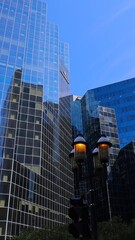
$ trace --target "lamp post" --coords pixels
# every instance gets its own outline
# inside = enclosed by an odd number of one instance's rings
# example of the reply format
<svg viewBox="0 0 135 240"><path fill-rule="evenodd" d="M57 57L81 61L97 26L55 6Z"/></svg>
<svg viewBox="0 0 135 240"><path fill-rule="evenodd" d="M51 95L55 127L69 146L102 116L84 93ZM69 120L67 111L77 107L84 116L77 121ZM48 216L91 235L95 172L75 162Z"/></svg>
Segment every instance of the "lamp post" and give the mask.
<svg viewBox="0 0 135 240"><path fill-rule="evenodd" d="M79 182L82 176L82 164L86 158L87 157L86 150L87 145L86 141L83 136L84 135L79 134L75 139L73 144L74 148L74 159L76 162L78 166L79 174L78 182ZM93 178L91 182L91 187L87 193L87 199L84 200L87 200L89 212L90 212L89 221L89 229L91 224L92 232L92 236L93 240L97 240L97 226L95 217L95 194L93 186ZM92 239L90 238L89 238L87 239Z"/></svg>
<svg viewBox="0 0 135 240"><path fill-rule="evenodd" d="M91 239L90 225L89 222L89 210L88 205L84 202L84 198L80 190L80 186L79 185L81 179L82 181L82 164L86 158L86 141L83 137L83 135L79 134L75 139L73 143L73 149L69 155L72 165L72 170L74 174L74 183L75 193L75 197L74 197L70 199L70 204L72 205L71 209L70 207L68 213L69 217L74 221L69 225L69 232L76 238L81 240L84 239Z"/></svg>
<svg viewBox="0 0 135 240"><path fill-rule="evenodd" d="M103 179L103 185L105 186L105 190L107 199L108 206L108 210L110 221L112 217L111 216L110 197L109 199L108 179L107 172L107 165L109 161L109 149L112 145L108 138L103 134L99 139L97 143L97 144L99 151L99 160L101 163L103 167L103 175L102 173Z"/></svg>
<svg viewBox="0 0 135 240"><path fill-rule="evenodd" d="M74 173L74 177L75 193L80 194L79 187L79 182L82 176L82 164L86 158L87 157L86 150L87 145L86 141L83 136L84 135L79 134L75 139L73 143L73 147L74 147L70 154L70 157L72 161L72 169ZM99 172L103 174L103 183L109 183L105 180L107 180L107 164L109 160L109 149L112 145L109 140L105 135L101 135L97 143L97 148L95 148L92 154L93 154L93 162L94 170L93 175ZM88 197L90 199L89 203L89 207L91 215L91 220L92 234L93 240L97 240L97 226L95 210L95 191L93 181L93 177L92 175L91 186L91 187L87 194L87 199ZM109 203L110 203L108 200L108 206L110 206ZM107 186L109 185L105 184L107 190Z"/></svg>

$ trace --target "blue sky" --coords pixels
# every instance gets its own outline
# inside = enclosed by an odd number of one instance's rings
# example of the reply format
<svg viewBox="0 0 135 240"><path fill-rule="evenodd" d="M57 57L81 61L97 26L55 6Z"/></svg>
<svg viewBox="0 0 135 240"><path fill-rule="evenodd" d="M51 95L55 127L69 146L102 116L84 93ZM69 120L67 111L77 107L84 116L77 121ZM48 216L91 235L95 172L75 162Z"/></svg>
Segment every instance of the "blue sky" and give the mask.
<svg viewBox="0 0 135 240"><path fill-rule="evenodd" d="M130 78L135 77L135 0L46 0L48 7L48 17L49 21L57 23L60 28L60 34L63 41L69 42L70 46L70 58L71 80L71 94L81 95L83 96L88 89L94 88L112 83Z"/></svg>

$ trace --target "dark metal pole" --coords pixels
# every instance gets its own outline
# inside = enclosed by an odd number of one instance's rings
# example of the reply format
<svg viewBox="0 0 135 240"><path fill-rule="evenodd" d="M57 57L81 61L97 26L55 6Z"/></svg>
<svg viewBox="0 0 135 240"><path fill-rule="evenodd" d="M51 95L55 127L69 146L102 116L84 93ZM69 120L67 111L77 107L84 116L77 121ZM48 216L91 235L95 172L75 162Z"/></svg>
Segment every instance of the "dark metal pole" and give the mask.
<svg viewBox="0 0 135 240"><path fill-rule="evenodd" d="M103 184L105 191L105 196L108 207L108 214L107 219L109 216L109 220L111 220L112 219L111 212L110 200L109 195L108 180L107 170L107 166L105 162L103 165Z"/></svg>
<svg viewBox="0 0 135 240"><path fill-rule="evenodd" d="M93 240L97 240L98 239L97 236L97 226L96 215L95 206L96 208L95 203L95 193L94 188L93 188L89 190L89 197L88 195L89 201L90 217L90 222L92 230L92 238Z"/></svg>
<svg viewBox="0 0 135 240"><path fill-rule="evenodd" d="M74 188L75 192L75 197L77 194L78 196L80 192L79 189L79 165L78 168L77 167L74 171L74 186L75 190Z"/></svg>

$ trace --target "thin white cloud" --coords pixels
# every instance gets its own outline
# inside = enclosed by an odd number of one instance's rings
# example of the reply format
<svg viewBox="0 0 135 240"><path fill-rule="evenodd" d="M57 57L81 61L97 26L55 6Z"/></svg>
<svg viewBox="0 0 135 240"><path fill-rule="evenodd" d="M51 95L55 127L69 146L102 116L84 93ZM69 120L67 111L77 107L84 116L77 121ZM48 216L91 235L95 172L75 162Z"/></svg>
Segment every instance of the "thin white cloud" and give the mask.
<svg viewBox="0 0 135 240"><path fill-rule="evenodd" d="M129 0L125 3L127 4L121 8L114 13L110 18L109 21L110 22L114 20L121 15L128 11L128 10L133 8L134 6L135 8L135 1L131 1Z"/></svg>
<svg viewBox="0 0 135 240"><path fill-rule="evenodd" d="M127 0L124 5L123 5L116 10L115 12L110 15L107 16L107 15L104 17L106 18L101 21L95 23L92 28L90 33L91 37L92 35L95 36L105 29L106 28L114 21L119 17L125 13L129 10L130 10L135 7L135 0L131 1L133 0Z"/></svg>

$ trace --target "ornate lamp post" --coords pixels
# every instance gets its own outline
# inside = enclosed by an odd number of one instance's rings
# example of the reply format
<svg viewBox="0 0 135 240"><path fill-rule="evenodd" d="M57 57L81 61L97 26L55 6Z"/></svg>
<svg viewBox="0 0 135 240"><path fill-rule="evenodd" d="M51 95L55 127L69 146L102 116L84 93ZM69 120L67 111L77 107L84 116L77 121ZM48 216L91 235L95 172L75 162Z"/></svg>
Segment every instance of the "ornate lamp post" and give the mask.
<svg viewBox="0 0 135 240"><path fill-rule="evenodd" d="M112 145L108 138L104 135L101 135L101 136L98 141L97 144L99 152L98 157L99 157L99 161L100 161L103 167L102 171L103 171L102 175L103 179L102 178L102 183L105 188L106 198L107 196L108 207L109 217L111 221L111 212L110 201L108 185L107 168L107 164L109 161L109 150Z"/></svg>
<svg viewBox="0 0 135 240"><path fill-rule="evenodd" d="M75 139L73 143L73 147L74 147L69 156L72 162L72 170L74 173L75 194L80 195L79 182L82 176L82 164L86 158L87 157L86 150L87 145L86 141L83 136L84 135L79 134ZM93 155L93 159L94 173L99 173L104 176L103 177L103 182L105 185L107 190L106 178L107 180L107 164L109 160L109 149L112 145L109 140L105 135L101 135L97 143L97 148L94 149L92 153ZM92 232L93 240L97 240L97 230L96 225L95 206L95 201L94 194L95 196L94 189L93 181L92 179L91 188L87 194L90 199L90 203L89 207L91 212L91 216Z"/></svg>
<svg viewBox="0 0 135 240"><path fill-rule="evenodd" d="M74 159L76 162L78 166L79 173L80 173L78 178L78 182L79 182L82 176L82 164L86 158L87 157L86 150L87 145L86 141L83 136L84 135L79 134L75 139L73 144L74 148ZM93 180L91 183L91 188L87 193L87 198L88 206L90 213L91 216L89 216L89 228L91 224L92 230L92 238L93 240L97 240L97 227L95 216L95 195L93 185ZM86 192L85 193L86 195Z"/></svg>
<svg viewBox="0 0 135 240"><path fill-rule="evenodd" d="M69 232L76 238L81 240L86 239L90 239L91 235L90 229L89 218L89 211L88 206L84 200L83 194L81 193L79 184L82 179L82 164L86 158L86 141L80 133L75 139L73 143L73 149L69 155L72 165L72 170L74 173L74 177L75 197L74 195L73 199L70 199L70 203L72 206L69 210L69 217L74 221L70 224L69 225Z"/></svg>

